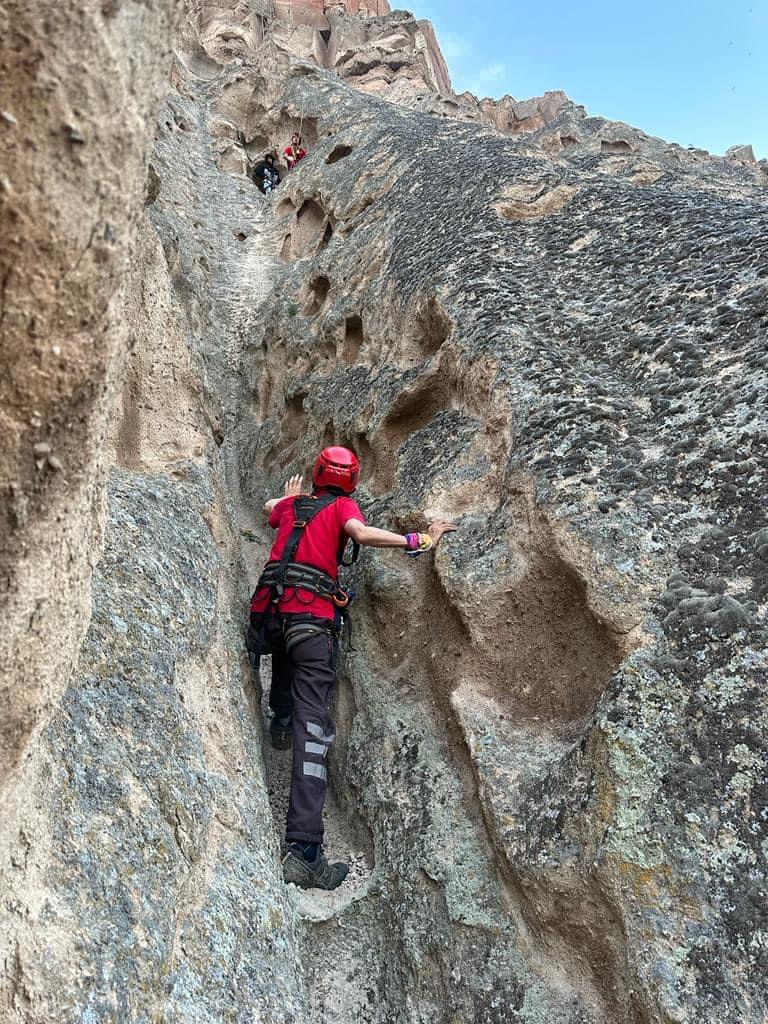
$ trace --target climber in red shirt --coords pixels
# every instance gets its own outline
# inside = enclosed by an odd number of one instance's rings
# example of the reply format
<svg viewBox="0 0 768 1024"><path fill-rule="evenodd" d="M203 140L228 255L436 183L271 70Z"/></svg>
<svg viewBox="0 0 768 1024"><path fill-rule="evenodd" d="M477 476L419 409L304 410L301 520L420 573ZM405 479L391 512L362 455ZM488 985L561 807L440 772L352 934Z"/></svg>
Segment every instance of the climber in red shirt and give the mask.
<svg viewBox="0 0 768 1024"><path fill-rule="evenodd" d="M437 546L444 534L457 527L439 518L430 525L428 535L415 532L403 535L367 526L358 505L351 497L359 480L360 464L353 452L340 446L323 449L313 466L313 494L302 494L302 478L296 475L288 481L283 498L269 500L263 508L277 534L269 560L253 594L247 644L255 669L261 654L272 654L272 681L270 696L272 745L278 749L294 748L286 835L287 851L283 861L284 879L304 888L334 889L344 881L349 867L342 863L329 864L322 851L323 813L327 784L326 756L335 736L335 725L329 709L336 673L336 651L340 616L349 599L338 581L338 567L343 561L349 539L353 542L353 562L361 546L401 549L415 557Z"/></svg>
<svg viewBox="0 0 768 1024"><path fill-rule="evenodd" d="M307 156L307 152L302 147L302 138L299 132L295 132L292 137L291 144L284 150L284 154L287 164L289 170L294 168L298 163Z"/></svg>

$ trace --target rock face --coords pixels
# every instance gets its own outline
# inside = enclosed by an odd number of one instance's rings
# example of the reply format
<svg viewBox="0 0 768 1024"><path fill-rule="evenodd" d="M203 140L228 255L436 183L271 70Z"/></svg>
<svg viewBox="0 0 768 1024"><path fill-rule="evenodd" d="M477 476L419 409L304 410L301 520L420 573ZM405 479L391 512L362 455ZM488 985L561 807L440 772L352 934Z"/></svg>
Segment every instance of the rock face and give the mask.
<svg viewBox="0 0 768 1024"><path fill-rule="evenodd" d="M331 31L325 65L337 71L338 75L363 91L384 95L388 98L402 97L403 87L418 94L426 91L442 95L452 94L449 72L429 21L418 21L411 15L401 11L384 18L367 19L353 18L340 12L329 16Z"/></svg>
<svg viewBox="0 0 768 1024"><path fill-rule="evenodd" d="M119 283L87 249L70 273L78 288L35 296L40 321L107 302L73 366L83 377L39 469L11 445L6 514L16 526L6 563L19 581L33 558L56 567L92 606L18 594L5 640L18 652L11 679L25 759L3 790L0 860L0 1006L9 1024L257 1021L390 1024L678 1024L764 1021L766 1006L766 593L766 197L762 167L672 147L625 125L590 118L555 93L526 109L507 103L498 127L423 112L446 100L372 67L358 75L375 97L286 52L286 27L265 4L193 4L185 19L145 181L140 146L122 165L131 185L114 217L127 230ZM246 597L268 544L258 509L325 442L352 444L365 464L361 498L369 521L403 531L444 513L461 527L435 554L415 562L368 550L354 574L358 597L335 706L340 735L331 762L335 831L363 865L336 895L298 895L280 883L275 759L262 760L259 690L241 650ZM168 16L127 5L101 15L84 6L84 24L129 33L137 110L151 110L161 77L150 60L144 80L136 32L164 32ZM19 279L5 353L27 355L14 369L3 414L26 423L44 381L65 381L20 343L19 303L38 278ZM250 158L302 127L311 153L267 201L244 176ZM62 223L74 233L96 195L109 205L110 135L98 141ZM364 20L335 9L322 14L354 55L375 42L368 29L416 24L398 13ZM63 560L52 521L69 537L95 534L104 493L106 533L90 586L82 544ZM10 209L53 222L55 204L16 174ZM35 635L57 610L54 658ZM71 72L86 96L100 96L98 63L91 78ZM12 250L23 264L30 236L17 229ZM422 112L391 103L397 88Z"/></svg>
<svg viewBox="0 0 768 1024"><path fill-rule="evenodd" d="M328 14L343 11L365 17L385 15L391 13L391 9L386 0L275 0L275 14L278 18L291 20L295 24L304 24L316 27L328 28Z"/></svg>
<svg viewBox="0 0 768 1024"><path fill-rule="evenodd" d="M9 0L0 11L0 131L3 153L0 183L0 231L3 241L0 259L0 412L3 440L0 458L0 604L4 626L0 643L4 715L0 731L0 782L18 762L52 706L56 705L72 668L88 617L90 571L99 551L101 450L117 374L130 337L119 313L119 294L142 210L146 178L145 155L160 98L165 93L178 5L170 0L153 4L84 2L74 8Z"/></svg>
<svg viewBox="0 0 768 1024"><path fill-rule="evenodd" d="M751 145L737 145L729 148L726 152L726 158L738 162L748 164L752 164L756 163L755 155Z"/></svg>
<svg viewBox="0 0 768 1024"><path fill-rule="evenodd" d="M312 449L330 440L354 445L366 464L366 512L400 530L439 511L460 519L463 533L416 571L385 556L365 558L356 631L358 650L348 664L347 728L337 764L351 817L362 814L374 834L376 872L394 914L385 921L416 978L451 970L428 938L472 917L483 967L472 969L465 949L449 997L460 1019L493 1019L488 978L497 977L507 999L500 1020L577 1019L636 1021L761 1019L764 860L760 815L766 778L765 749L754 724L766 714L761 689L766 660L764 585L755 553L764 535L765 354L763 349L766 198L750 174L723 161L683 159L676 148L586 122L581 142L552 161L530 147L448 120L440 123L362 100L319 77L298 73L277 105L302 104L317 117L319 144L275 201L287 267L264 328L262 441L265 473L278 459L282 476L304 467ZM427 1002L441 1003L425 983L388 989L391 1019L428 1019ZM367 919L358 906L356 931L339 946L342 962L354 962L354 948L376 948L381 908ZM435 881L445 902L442 913L424 903ZM506 959L489 937L501 927Z"/></svg>
<svg viewBox="0 0 768 1024"><path fill-rule="evenodd" d="M319 65L330 69L362 91L380 94L400 104L414 105L423 95L452 96L450 75L431 24L404 11L391 12L387 4L320 3L312 5L276 4L276 19L269 22L268 35L283 52L315 61Z"/></svg>

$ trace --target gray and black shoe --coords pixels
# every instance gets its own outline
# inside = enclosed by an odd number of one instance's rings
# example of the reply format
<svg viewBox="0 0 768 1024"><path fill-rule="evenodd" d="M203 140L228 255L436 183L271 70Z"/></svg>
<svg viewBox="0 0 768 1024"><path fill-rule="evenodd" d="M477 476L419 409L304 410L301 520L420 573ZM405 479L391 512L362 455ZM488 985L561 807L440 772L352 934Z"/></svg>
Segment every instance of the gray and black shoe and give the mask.
<svg viewBox="0 0 768 1024"><path fill-rule="evenodd" d="M271 720L269 728L270 738L273 749L280 750L287 750L291 748L292 744L292 732L293 730L292 717L289 713L288 715L275 715Z"/></svg>
<svg viewBox="0 0 768 1024"><path fill-rule="evenodd" d="M348 865L340 862L329 864L321 848L319 848L316 860L312 862L307 861L299 848L290 845L282 863L285 883L291 883L303 889L316 888L328 891L336 889L345 880L349 869Z"/></svg>

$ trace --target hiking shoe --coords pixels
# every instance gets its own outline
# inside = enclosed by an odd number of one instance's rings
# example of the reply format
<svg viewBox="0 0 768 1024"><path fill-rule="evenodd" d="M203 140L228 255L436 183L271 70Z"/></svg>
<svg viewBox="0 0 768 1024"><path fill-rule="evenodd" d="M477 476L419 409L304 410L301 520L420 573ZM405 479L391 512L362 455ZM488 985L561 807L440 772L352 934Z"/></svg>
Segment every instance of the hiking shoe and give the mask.
<svg viewBox="0 0 768 1024"><path fill-rule="evenodd" d="M271 720L269 728L270 737L272 749L281 750L287 750L291 748L292 744L292 717L290 714L281 716L275 715Z"/></svg>
<svg viewBox="0 0 768 1024"><path fill-rule="evenodd" d="M303 889L315 888L328 891L336 889L346 878L349 868L347 864L341 863L329 864L321 847L314 862L308 862L304 857L301 851L294 846L289 846L288 851L283 860L283 872L285 883L291 883Z"/></svg>

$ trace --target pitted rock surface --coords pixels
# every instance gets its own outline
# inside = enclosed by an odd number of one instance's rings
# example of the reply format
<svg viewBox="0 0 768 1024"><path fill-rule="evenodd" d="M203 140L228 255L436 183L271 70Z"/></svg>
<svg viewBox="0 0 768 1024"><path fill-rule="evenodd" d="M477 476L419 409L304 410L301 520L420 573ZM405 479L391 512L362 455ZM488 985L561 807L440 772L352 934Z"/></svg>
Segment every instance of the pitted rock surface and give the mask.
<svg viewBox="0 0 768 1024"><path fill-rule="evenodd" d="M766 1006L766 551L766 170L741 151L722 161L588 115L557 93L525 105L503 99L482 113L442 92L433 69L409 63L420 29L409 15L317 10L331 30L272 16L271 4L194 2L184 20L145 185L125 194L132 258L109 312L131 338L123 372L82 370L95 390L110 376L104 406L61 430L85 468L63 522L87 536L109 479L105 554L93 550L92 609L54 657L59 687L3 797L0 1005L10 1024L268 1021L388 1024L678 1024L764 1021ZM357 593L334 705L339 737L330 757L329 854L353 855L351 882L333 894L300 893L280 882L279 853L286 794L285 761L261 751L264 684L250 674L241 644L248 593L269 547L260 506L328 442L351 444L364 461L361 501L369 521L404 532L445 514L461 526L432 557L367 551L352 577ZM301 127L311 153L268 200L245 177L252 160ZM88 17L117 17L122 30L157 23L131 3ZM352 40L341 81L326 58L335 34ZM8 493L14 522L38 515L23 486ZM101 476L80 431L105 431ZM35 649L17 678L33 695L41 655ZM97 189L98 163L84 168L83 203ZM65 570L87 592L80 550ZM56 558L56 541L38 532L42 560ZM33 453L56 475L54 447ZM134 84L148 106L157 82Z"/></svg>
<svg viewBox="0 0 768 1024"><path fill-rule="evenodd" d="M492 843L510 902L527 928L511 944L560 950L570 986L592 989L594 1013L618 1020L760 1019L765 866L760 811L767 762L759 732L766 647L765 594L756 553L764 530L766 195L749 170L715 160L679 160L676 148L654 142L655 181L645 177L647 157L615 146L553 162L525 146L450 121L436 122L359 99L324 77L302 74L289 81L280 104L303 105L317 121L320 144L273 201L286 266L283 282L268 305L260 383L264 470L301 471L319 443L350 443L364 457L366 508L372 520L402 529L442 511L462 525L429 566L402 566L390 556L365 556L356 629L364 648L349 669L355 707L337 776L373 828L378 870L391 871L398 892L420 867L466 907L482 905L467 887L452 800ZM369 743L378 674L387 679L374 748L388 752L380 765ZM438 735L450 744L449 768L429 744ZM436 868L432 841L448 858Z"/></svg>

